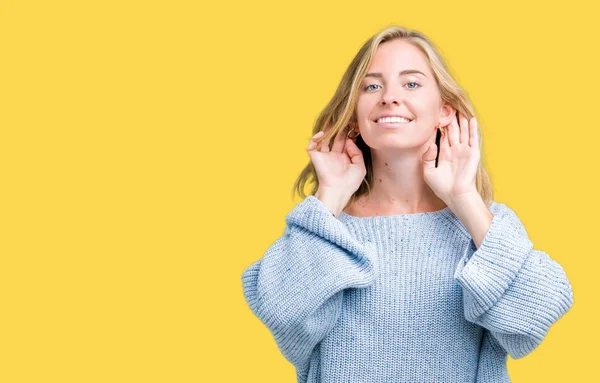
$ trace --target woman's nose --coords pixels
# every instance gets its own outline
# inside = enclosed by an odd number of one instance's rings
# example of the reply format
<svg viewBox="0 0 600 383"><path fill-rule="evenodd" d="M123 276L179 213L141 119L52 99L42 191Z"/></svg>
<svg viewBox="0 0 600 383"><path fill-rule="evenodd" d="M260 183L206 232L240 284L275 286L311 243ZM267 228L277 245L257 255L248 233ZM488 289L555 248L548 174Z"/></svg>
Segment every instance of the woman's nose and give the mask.
<svg viewBox="0 0 600 383"><path fill-rule="evenodd" d="M381 102L384 105L394 103L398 104L398 98L399 98L396 94L395 95L393 90L389 90L385 92L382 97Z"/></svg>

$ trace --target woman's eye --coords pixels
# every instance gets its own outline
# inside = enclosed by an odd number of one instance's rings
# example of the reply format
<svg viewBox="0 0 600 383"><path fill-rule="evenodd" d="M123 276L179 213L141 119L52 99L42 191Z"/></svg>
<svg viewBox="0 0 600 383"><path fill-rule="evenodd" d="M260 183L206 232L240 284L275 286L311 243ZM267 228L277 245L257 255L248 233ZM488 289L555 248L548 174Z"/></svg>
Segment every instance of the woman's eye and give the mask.
<svg viewBox="0 0 600 383"><path fill-rule="evenodd" d="M420 84L414 81L410 81L412 82L408 82L407 85L413 84L418 86L416 87L409 87L409 89L416 89L421 86ZM373 86L380 86L377 84L369 84L364 87L363 90L367 91L370 90L375 90L369 87Z"/></svg>
<svg viewBox="0 0 600 383"><path fill-rule="evenodd" d="M375 86L380 86L376 84L370 84L366 86L362 89L365 90L372 90L368 87Z"/></svg>

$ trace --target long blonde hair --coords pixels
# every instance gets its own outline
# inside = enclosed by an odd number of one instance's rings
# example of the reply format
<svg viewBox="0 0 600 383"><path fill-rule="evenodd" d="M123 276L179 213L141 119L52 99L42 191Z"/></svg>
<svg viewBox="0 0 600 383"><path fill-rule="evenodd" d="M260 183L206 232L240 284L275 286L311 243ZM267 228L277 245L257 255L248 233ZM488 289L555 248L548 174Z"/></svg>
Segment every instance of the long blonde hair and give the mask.
<svg viewBox="0 0 600 383"><path fill-rule="evenodd" d="M322 110L314 124L311 136L321 131L325 132L323 136L315 140L320 148L321 142L333 142L332 137L341 134L346 135L350 128L358 129L355 111L360 90L360 85L364 79L378 46L387 41L402 39L413 44L424 53L434 74L440 93L442 101L461 113L468 119L475 116L474 109L466 93L451 76L443 59L432 42L421 32L395 25L384 29L365 42L356 55L346 70L334 95L326 107ZM348 202L347 207L360 197L369 193L373 180L373 172L370 148L366 144L359 135L355 143L362 151L366 169L366 175L359 187L353 194ZM483 165L483 139L480 127L479 131L479 146L482 153L475 181L477 190L488 207L493 199L493 192L490 179ZM292 192L292 198L295 192L303 198L308 197L304 192L305 185L309 180L314 184L310 194L314 196L319 186L318 179L313 163L309 162L295 182Z"/></svg>

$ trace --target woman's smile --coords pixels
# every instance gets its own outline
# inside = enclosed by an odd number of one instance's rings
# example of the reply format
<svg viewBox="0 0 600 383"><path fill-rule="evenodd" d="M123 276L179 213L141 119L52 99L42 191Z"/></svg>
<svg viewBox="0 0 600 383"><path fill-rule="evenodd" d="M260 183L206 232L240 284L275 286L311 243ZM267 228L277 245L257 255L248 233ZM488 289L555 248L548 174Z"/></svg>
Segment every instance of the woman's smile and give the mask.
<svg viewBox="0 0 600 383"><path fill-rule="evenodd" d="M375 123L377 127L386 128L398 128L403 127L408 125L413 122L411 121L408 121L404 122L373 122Z"/></svg>

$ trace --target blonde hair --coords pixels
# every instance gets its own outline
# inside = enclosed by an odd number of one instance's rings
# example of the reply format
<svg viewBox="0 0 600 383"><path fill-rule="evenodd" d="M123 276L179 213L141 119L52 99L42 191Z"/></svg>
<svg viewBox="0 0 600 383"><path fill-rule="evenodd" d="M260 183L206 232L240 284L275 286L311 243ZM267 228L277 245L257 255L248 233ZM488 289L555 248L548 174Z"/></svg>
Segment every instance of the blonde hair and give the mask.
<svg viewBox="0 0 600 383"><path fill-rule="evenodd" d="M341 134L346 135L349 128L358 129L355 110L360 90L360 85L364 79L378 46L385 42L397 39L402 39L412 44L421 50L426 56L437 83L442 101L461 113L468 119L475 116L474 109L466 93L451 76L445 63L435 46L423 33L396 25L384 29L365 42L356 55L345 72L339 85L333 97L319 115L313 127L313 131L311 136L321 131L325 132L323 136L316 140L319 149L322 142L333 142L332 137ZM360 134L356 140L356 144L363 154L366 171L366 175L358 189L354 192L346 206L350 205L357 199L369 193L373 180L373 173L370 149ZM296 191L303 199L307 196L304 192L305 184L310 180L314 183L310 194L314 196L319 186L318 179L313 163L309 162L295 182L292 192L292 197ZM475 181L476 189L488 207L493 199L493 192L490 179L483 165L483 153L482 153ZM483 140L481 129L479 129L479 148L483 152Z"/></svg>

